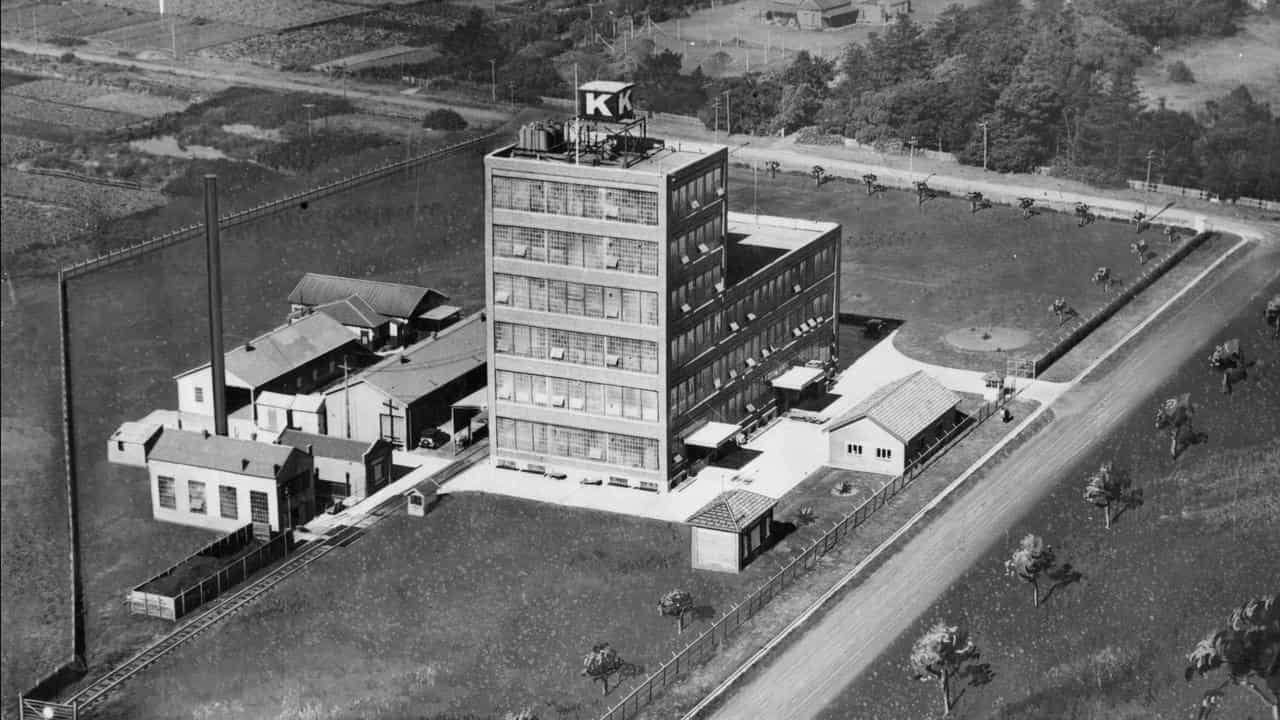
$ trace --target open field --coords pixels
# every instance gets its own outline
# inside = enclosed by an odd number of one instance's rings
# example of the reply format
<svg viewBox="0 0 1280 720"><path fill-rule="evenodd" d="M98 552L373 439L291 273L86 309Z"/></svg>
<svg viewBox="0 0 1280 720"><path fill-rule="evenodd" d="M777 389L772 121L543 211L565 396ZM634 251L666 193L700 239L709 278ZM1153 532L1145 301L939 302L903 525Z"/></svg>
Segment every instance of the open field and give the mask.
<svg viewBox="0 0 1280 720"><path fill-rule="evenodd" d="M56 147L56 143L7 133L3 133L0 137L3 143L0 152L0 164L7 165L19 160L48 151Z"/></svg>
<svg viewBox="0 0 1280 720"><path fill-rule="evenodd" d="M1000 326L1029 332L1032 342L1017 348L1002 348L1019 357L1039 356L1062 332L1049 307L1055 297L1063 297L1084 317L1104 304L1110 297L1090 281L1098 266L1109 266L1118 278L1137 276L1140 266L1128 246L1135 236L1132 225L1101 221L1080 229L1072 216L1047 211L1024 222L1016 209L999 206L973 214L964 200L940 197L918 208L914 193L893 190L868 197L861 186L837 179L815 189L812 179L781 173L774 180L761 173L758 198L760 213L836 221L843 223L844 245L841 311L906 320L896 341L903 352L924 361L984 371L1005 364L1000 353L963 351L948 344L944 337L949 331ZM749 171L736 169L731 174L730 193L737 208L750 209L754 192ZM1166 252L1168 244L1155 229L1143 235L1156 253Z"/></svg>
<svg viewBox="0 0 1280 720"><path fill-rule="evenodd" d="M258 35L206 49L200 54L233 61L246 61L265 66L309 68L314 65L345 56L392 46L406 44L414 38L408 31L379 27L364 27L358 23L330 23L291 30L283 33Z"/></svg>
<svg viewBox="0 0 1280 720"><path fill-rule="evenodd" d="M1161 49L1160 54L1138 72L1140 88L1153 106L1157 98L1164 98L1169 108L1194 112L1203 110L1205 101L1217 99L1244 84L1256 100L1263 102L1280 98L1280 17L1255 13L1246 17L1238 34L1229 38L1194 41ZM1189 67L1195 79L1195 83L1174 83L1168 79L1168 66L1175 61L1182 61Z"/></svg>
<svg viewBox="0 0 1280 720"><path fill-rule="evenodd" d="M1007 720L1073 718L1191 718L1202 693L1221 679L1182 681L1186 654L1202 636L1224 624L1232 609L1249 598L1276 591L1280 541L1273 530L1280 503L1274 470L1280 463L1280 366L1276 361L1276 342L1265 335L1256 307L1280 288L1275 281L1215 336L1240 338L1246 357L1259 360L1232 395L1224 395L1202 361L1211 348L1199 348L1178 373L1163 384L1151 401L1190 390L1198 407L1196 428L1208 434L1207 443L1191 446L1176 460L1169 459L1167 437L1153 430L1147 409L1132 413L1121 429L1081 462L1070 476L935 604L877 663L878 670L853 682L822 717L939 717L941 700L936 685L910 682L905 663L912 643L926 625L939 620L966 623L995 675L990 683L978 686L956 683L964 693L951 717ZM1033 608L1028 585L1005 575L1001 564L1024 533L1038 533L1056 548L1058 558L1083 573L1083 582L1056 589L1040 608ZM1081 478L1108 459L1133 472L1134 485L1145 490L1145 506L1122 514L1108 532L1098 509L1081 501ZM1263 717L1263 708L1256 698L1233 687L1213 717Z"/></svg>
<svg viewBox="0 0 1280 720"><path fill-rule="evenodd" d="M107 45L121 52L133 55L148 52L158 52L170 58L175 47L179 57L198 50L240 40L261 34L265 31L259 26L216 20L190 18L156 17L148 21L106 31L90 36L93 41Z"/></svg>
<svg viewBox="0 0 1280 720"><path fill-rule="evenodd" d="M315 23L363 11L358 6L329 2L325 0L167 0L165 8L166 14L189 18L198 18L271 30L279 30ZM157 7L153 0L103 0L104 4L139 12L148 12Z"/></svg>
<svg viewBox="0 0 1280 720"><path fill-rule="evenodd" d="M39 2L16 7L7 7L0 11L0 32L6 37L21 37L30 38L33 34L40 39L47 39L52 37L77 38L145 22L159 17L153 11L158 8L156 2L144 3L136 11L100 4L77 2Z"/></svg>
<svg viewBox="0 0 1280 720"><path fill-rule="evenodd" d="M106 463L104 438L123 420L138 418L157 407L173 407L172 375L200 361L204 351L203 308L203 253L195 246L175 247L76 281L72 284L73 355L86 591L88 599L90 664L99 671L164 627L126 614L120 603L123 592L213 539L209 533L151 520L145 474ZM484 287L474 269L480 256L481 208L474 201L482 170L480 149L439 162L415 177L399 177L223 234L227 338L248 338L280 322L287 312L286 294L305 270L379 278L438 287L465 309L478 308ZM65 573L62 562L64 519L58 401L56 285L46 276L16 279L16 305L4 291L0 352L4 377L3 538L4 676L0 697L10 699L54 665L67 648L61 613ZM199 220L200 197L174 197L163 208L110 223L93 241L99 247L118 246ZM259 177L241 189L224 176L222 209L229 212L351 172L355 159L339 158L298 177ZM10 702L0 705L6 718Z"/></svg>
<svg viewBox="0 0 1280 720"><path fill-rule="evenodd" d="M9 93L6 94L3 111L4 117L30 121L41 124L52 124L75 129L84 132L98 132L116 129L137 122L141 117L127 113L106 111L69 104L38 100Z"/></svg>

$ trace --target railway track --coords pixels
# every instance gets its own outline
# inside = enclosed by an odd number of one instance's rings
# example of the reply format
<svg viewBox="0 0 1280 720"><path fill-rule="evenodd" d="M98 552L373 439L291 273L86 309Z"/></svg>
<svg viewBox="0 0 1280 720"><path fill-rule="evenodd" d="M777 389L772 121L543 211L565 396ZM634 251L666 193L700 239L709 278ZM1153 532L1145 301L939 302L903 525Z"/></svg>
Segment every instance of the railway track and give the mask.
<svg viewBox="0 0 1280 720"><path fill-rule="evenodd" d="M78 690L63 702L74 706L81 717L88 717L90 710L104 702L130 680L184 644L247 606L289 578L338 548L346 547L376 525L394 514L405 500L397 494L385 501L349 525L338 525L316 539L308 541L280 564L236 591L224 595L205 605L203 610L130 658ZM487 451L487 443L481 442L469 448L455 461L422 482L432 481L439 485L476 462Z"/></svg>

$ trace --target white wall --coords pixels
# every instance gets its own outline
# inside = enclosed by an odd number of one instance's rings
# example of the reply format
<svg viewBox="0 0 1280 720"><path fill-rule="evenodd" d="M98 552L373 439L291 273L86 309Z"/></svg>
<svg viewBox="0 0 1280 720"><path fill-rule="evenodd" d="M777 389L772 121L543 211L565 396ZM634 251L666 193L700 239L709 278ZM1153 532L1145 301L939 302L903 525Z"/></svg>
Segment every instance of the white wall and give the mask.
<svg viewBox="0 0 1280 720"><path fill-rule="evenodd" d="M905 463L905 448L901 442L870 419L864 418L849 425L829 433L829 464L851 470L896 476L902 474ZM890 460L877 459L876 449L889 449L892 455ZM849 453L850 444L862 446L862 455Z"/></svg>
<svg viewBox="0 0 1280 720"><path fill-rule="evenodd" d="M334 483L341 483L350 482L350 497L362 498L367 495L366 486L366 470L362 461L352 461L323 457L319 455L314 455L314 464L319 480Z"/></svg>
<svg viewBox="0 0 1280 720"><path fill-rule="evenodd" d="M385 395L362 382L351 386L349 391L352 409L350 415L351 431L349 439L371 442L380 438L380 414L385 412ZM328 434L335 437L346 437L346 417L344 413L346 392L339 386L325 395L325 412ZM397 411L403 412L402 406L396 402Z"/></svg>
<svg viewBox="0 0 1280 720"><path fill-rule="evenodd" d="M178 410L182 412L213 416L212 377L211 368L205 368L176 379L178 398ZM195 398L195 388L201 388L202 401L197 402Z"/></svg>
<svg viewBox="0 0 1280 720"><path fill-rule="evenodd" d="M269 515L272 529L278 531L280 514L276 482L272 479L253 477L204 468L200 468L153 460L149 465L150 485L153 515L158 520L199 527L225 533L233 531L251 522L250 491L257 490L267 494ZM222 518L219 500L221 484L236 487L238 516L234 519ZM205 481L206 513L200 514L190 512L188 485L189 480ZM158 476L174 477L176 507L172 509L160 507Z"/></svg>
<svg viewBox="0 0 1280 720"><path fill-rule="evenodd" d="M695 569L739 573L739 535L732 533L693 527L691 531L691 565Z"/></svg>
<svg viewBox="0 0 1280 720"><path fill-rule="evenodd" d="M112 440L108 439L108 459L111 463L141 467L146 467L146 447L144 443Z"/></svg>

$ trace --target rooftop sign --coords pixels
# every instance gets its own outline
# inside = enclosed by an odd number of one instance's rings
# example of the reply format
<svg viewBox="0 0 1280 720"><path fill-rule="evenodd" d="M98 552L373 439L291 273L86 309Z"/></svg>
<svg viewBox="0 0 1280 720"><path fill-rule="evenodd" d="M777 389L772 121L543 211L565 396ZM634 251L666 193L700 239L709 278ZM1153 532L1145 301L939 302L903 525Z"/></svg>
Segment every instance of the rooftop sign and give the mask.
<svg viewBox="0 0 1280 720"><path fill-rule="evenodd" d="M577 114L579 118L614 122L633 119L635 115L631 100L631 94L634 84L614 81L592 81L579 86L577 93Z"/></svg>

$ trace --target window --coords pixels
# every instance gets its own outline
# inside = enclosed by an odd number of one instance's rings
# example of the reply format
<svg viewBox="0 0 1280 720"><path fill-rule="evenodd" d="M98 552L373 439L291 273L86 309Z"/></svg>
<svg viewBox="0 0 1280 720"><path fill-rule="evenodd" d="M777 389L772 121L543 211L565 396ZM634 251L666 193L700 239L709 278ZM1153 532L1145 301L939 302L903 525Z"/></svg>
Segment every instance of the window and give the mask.
<svg viewBox="0 0 1280 720"><path fill-rule="evenodd" d="M847 450L848 454L853 455L859 455L859 456L863 454L863 449L862 445L858 444L847 444Z"/></svg>
<svg viewBox="0 0 1280 720"><path fill-rule="evenodd" d="M188 484L189 512L197 514L206 514L205 482L189 480Z"/></svg>
<svg viewBox="0 0 1280 720"><path fill-rule="evenodd" d="M251 522L261 524L270 524L269 507L269 499L267 493L259 491L250 491Z"/></svg>
<svg viewBox="0 0 1280 720"><path fill-rule="evenodd" d="M892 453L891 449L883 448L877 448L876 453L877 459L886 460L892 460Z"/></svg>
<svg viewBox="0 0 1280 720"><path fill-rule="evenodd" d="M174 478L165 476L157 476L158 492L158 496L160 507L168 509L176 509L176 499L175 482Z"/></svg>
<svg viewBox="0 0 1280 720"><path fill-rule="evenodd" d="M219 500L221 517L234 520L238 518L237 492L235 486L223 485L219 485Z"/></svg>
<svg viewBox="0 0 1280 720"><path fill-rule="evenodd" d="M603 189L585 185L552 181L537 181L520 178L493 176L492 198L493 208L610 220L636 224L657 225L657 195L653 192L613 188Z"/></svg>
<svg viewBox="0 0 1280 720"><path fill-rule="evenodd" d="M194 392L194 401L197 403L204 403L204 389L198 386L193 388Z"/></svg>
<svg viewBox="0 0 1280 720"><path fill-rule="evenodd" d="M118 452L124 452L125 448L125 443L122 441L117 441L116 448Z"/></svg>

